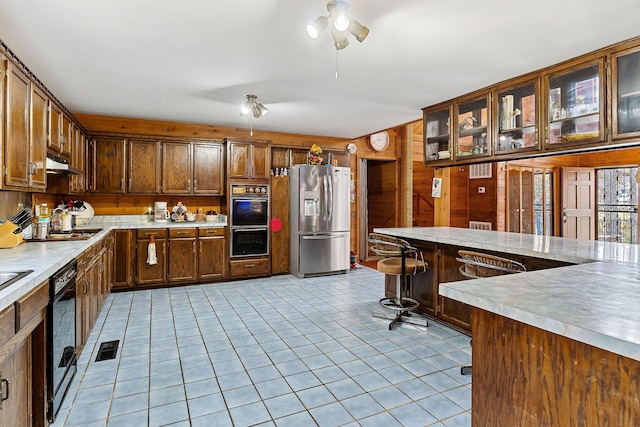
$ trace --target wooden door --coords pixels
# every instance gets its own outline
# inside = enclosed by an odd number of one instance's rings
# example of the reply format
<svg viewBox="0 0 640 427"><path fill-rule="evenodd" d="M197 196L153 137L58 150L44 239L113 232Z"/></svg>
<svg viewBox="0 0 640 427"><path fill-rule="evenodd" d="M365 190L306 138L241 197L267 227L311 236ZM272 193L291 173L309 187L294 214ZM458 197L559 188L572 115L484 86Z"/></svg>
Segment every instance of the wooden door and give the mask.
<svg viewBox="0 0 640 427"><path fill-rule="evenodd" d="M29 157L29 126L31 83L27 75L22 72L9 61L7 67L5 102L5 131L4 164L5 168L4 181L6 186L28 188L31 167Z"/></svg>
<svg viewBox="0 0 640 427"><path fill-rule="evenodd" d="M534 226L533 222L534 210L534 173L532 169L523 169L521 175L521 233L530 234L534 234Z"/></svg>
<svg viewBox="0 0 640 427"><path fill-rule="evenodd" d="M168 281L171 283L186 282L192 282L196 280L197 276L197 264L196 241L196 237L187 238L169 239L168 246L169 246L168 261Z"/></svg>
<svg viewBox="0 0 640 427"><path fill-rule="evenodd" d="M160 182L160 142L149 140L128 140L128 166L127 164L128 177L127 192L134 194L158 194Z"/></svg>
<svg viewBox="0 0 640 427"><path fill-rule="evenodd" d="M166 259L167 243L166 239L155 238L156 253L158 261L157 264L151 265L147 264L147 257L149 241L147 240L138 240L136 246L136 285L162 284L166 283L167 271Z"/></svg>
<svg viewBox="0 0 640 427"><path fill-rule="evenodd" d="M192 174L191 144L180 142L162 142L162 179L161 192L164 194L188 194L192 192Z"/></svg>
<svg viewBox="0 0 640 427"><path fill-rule="evenodd" d="M47 182L46 167L47 142L49 133L48 122L48 112L49 100L46 94L35 85L31 85L31 92L30 101L31 105L30 118L30 139L29 156L32 167L30 181L30 187L34 189L46 189Z"/></svg>
<svg viewBox="0 0 640 427"><path fill-rule="evenodd" d="M251 177L250 174L251 170L249 161L251 152L251 144L243 142L228 142L228 175L230 179L247 179Z"/></svg>
<svg viewBox="0 0 640 427"><path fill-rule="evenodd" d="M49 136L48 147L52 150L58 153L62 152L62 144L63 140L62 129L62 111L60 107L56 104L50 100L49 109Z"/></svg>
<svg viewBox="0 0 640 427"><path fill-rule="evenodd" d="M224 166L223 145L215 143L193 143L193 194L222 195L224 192Z"/></svg>
<svg viewBox="0 0 640 427"><path fill-rule="evenodd" d="M0 409L0 426L29 426L41 424L40 422L35 422L33 418L32 397L32 388L31 386L33 381L31 355L32 351L31 338L28 338L13 354L0 363L0 380L3 380L2 387L9 386L9 391L8 398L2 402L2 409ZM9 381L8 386L4 381ZM38 416L43 413L37 412Z"/></svg>
<svg viewBox="0 0 640 427"><path fill-rule="evenodd" d="M396 201L398 193L397 188L396 161L381 161L367 160L367 212L368 216L367 220L368 226L367 235L372 232L374 228L381 227L395 227L397 224L396 205Z"/></svg>
<svg viewBox="0 0 640 427"><path fill-rule="evenodd" d="M93 164L92 173L92 186L91 190L93 193L122 194L125 192L125 174L126 164L125 139L119 138L108 138L100 137L93 140L91 144Z"/></svg>
<svg viewBox="0 0 640 427"><path fill-rule="evenodd" d="M212 237L202 237L202 229L199 239L198 269L200 281L207 280L217 280L226 277L226 253L223 229L219 229L223 234Z"/></svg>
<svg viewBox="0 0 640 427"><path fill-rule="evenodd" d="M287 274L290 270L290 232L289 223L290 219L289 188L289 176L282 177L273 177L271 183L271 220L278 219L282 222L282 228L278 231L271 230L270 242L271 246L271 266L272 274Z"/></svg>
<svg viewBox="0 0 640 427"><path fill-rule="evenodd" d="M562 237L590 240L595 240L595 235L596 220L595 211L595 170L592 168L580 167L562 167L562 214L563 218Z"/></svg>
<svg viewBox="0 0 640 427"><path fill-rule="evenodd" d="M266 144L258 143L254 143L252 149L252 173L251 177L257 179L263 179L268 180L270 176L270 147Z"/></svg>

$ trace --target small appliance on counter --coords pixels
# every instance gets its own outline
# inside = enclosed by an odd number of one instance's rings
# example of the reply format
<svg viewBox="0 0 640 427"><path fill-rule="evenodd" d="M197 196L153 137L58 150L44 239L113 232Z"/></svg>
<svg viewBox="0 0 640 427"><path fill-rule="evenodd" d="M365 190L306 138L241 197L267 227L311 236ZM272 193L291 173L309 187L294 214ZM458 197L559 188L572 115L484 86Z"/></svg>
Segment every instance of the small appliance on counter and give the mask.
<svg viewBox="0 0 640 427"><path fill-rule="evenodd" d="M166 223L170 217L170 213L167 207L167 202L154 202L154 211L155 213L154 218L154 222L161 223Z"/></svg>

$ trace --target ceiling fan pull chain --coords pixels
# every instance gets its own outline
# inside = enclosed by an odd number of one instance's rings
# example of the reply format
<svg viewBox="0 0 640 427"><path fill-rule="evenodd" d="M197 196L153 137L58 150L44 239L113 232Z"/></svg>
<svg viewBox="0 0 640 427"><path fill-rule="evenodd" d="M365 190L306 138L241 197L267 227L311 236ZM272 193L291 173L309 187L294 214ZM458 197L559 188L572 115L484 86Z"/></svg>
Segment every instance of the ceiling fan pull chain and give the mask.
<svg viewBox="0 0 640 427"><path fill-rule="evenodd" d="M339 50L336 50L336 64L335 79L337 80L339 75L338 66L338 56Z"/></svg>

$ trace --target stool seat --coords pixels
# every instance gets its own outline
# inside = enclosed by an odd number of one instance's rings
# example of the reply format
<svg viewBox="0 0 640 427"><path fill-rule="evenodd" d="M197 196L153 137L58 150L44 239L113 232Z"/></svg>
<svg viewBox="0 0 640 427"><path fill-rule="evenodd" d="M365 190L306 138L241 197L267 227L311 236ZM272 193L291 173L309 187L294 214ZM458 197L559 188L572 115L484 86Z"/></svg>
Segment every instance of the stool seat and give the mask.
<svg viewBox="0 0 640 427"><path fill-rule="evenodd" d="M402 267L402 257L393 257L391 258L385 258L378 261L377 266L377 270L381 272L386 274L397 275L407 274L403 272ZM413 274L416 269L420 269L424 270L427 264L419 259L407 258L405 260L405 272L411 272L408 274Z"/></svg>

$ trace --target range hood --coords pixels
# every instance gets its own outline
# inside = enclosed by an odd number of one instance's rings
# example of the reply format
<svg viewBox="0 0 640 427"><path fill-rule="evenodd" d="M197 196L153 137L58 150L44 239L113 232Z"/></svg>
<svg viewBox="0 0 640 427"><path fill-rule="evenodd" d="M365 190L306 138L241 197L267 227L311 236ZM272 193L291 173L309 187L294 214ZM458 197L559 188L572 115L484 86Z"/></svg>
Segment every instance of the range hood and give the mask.
<svg viewBox="0 0 640 427"><path fill-rule="evenodd" d="M74 175L81 175L84 173L82 171L76 168L72 167L69 163L69 161L65 159L48 152L46 160L46 166L47 174Z"/></svg>

